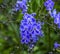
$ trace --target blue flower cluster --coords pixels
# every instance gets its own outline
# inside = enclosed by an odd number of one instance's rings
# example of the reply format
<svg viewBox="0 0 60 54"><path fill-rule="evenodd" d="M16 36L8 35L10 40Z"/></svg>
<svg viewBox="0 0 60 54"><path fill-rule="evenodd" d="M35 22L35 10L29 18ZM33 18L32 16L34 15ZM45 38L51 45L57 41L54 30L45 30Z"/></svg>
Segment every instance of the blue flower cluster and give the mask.
<svg viewBox="0 0 60 54"><path fill-rule="evenodd" d="M54 23L58 25L58 28L60 28L60 12L56 13L56 9L55 9L50 13L51 17L55 18L54 19Z"/></svg>
<svg viewBox="0 0 60 54"><path fill-rule="evenodd" d="M44 4L44 6L47 8L45 9L49 11L52 10L54 6L54 2L51 0L47 0Z"/></svg>
<svg viewBox="0 0 60 54"><path fill-rule="evenodd" d="M23 17L23 20L21 21L20 28L21 39L21 43L24 44L24 43L27 44L32 43L36 43L36 41L37 41L39 36L43 36L43 33L41 29L41 22L38 21L37 23L36 20L34 17L35 14L31 14L25 13Z"/></svg>
<svg viewBox="0 0 60 54"><path fill-rule="evenodd" d="M54 18L54 23L58 25L58 28L60 28L60 12L57 13L56 9L53 9L54 5L54 2L51 0L47 0L44 4L47 10L48 10L51 17Z"/></svg>
<svg viewBox="0 0 60 54"><path fill-rule="evenodd" d="M60 43L59 45L56 41L54 44L54 48L59 48L60 47Z"/></svg>
<svg viewBox="0 0 60 54"><path fill-rule="evenodd" d="M32 0L20 0L22 1L18 0L17 1L15 7L14 6L13 11L17 11L21 10L23 15L23 19L21 21L20 26L19 30L20 28L21 41L22 44L28 44L29 45L29 49L32 49L34 45L35 42L36 44L37 40L38 42L39 36L43 36L43 30L42 32L41 27L42 23L40 21L36 22L36 19L33 17L36 16L36 13L29 14L27 13L28 7L27 6L27 2L30 2Z"/></svg>
<svg viewBox="0 0 60 54"><path fill-rule="evenodd" d="M23 10L22 11L23 14L27 12L28 7L27 6L27 0L21 0L23 1L17 0L15 7L12 9L15 11Z"/></svg>

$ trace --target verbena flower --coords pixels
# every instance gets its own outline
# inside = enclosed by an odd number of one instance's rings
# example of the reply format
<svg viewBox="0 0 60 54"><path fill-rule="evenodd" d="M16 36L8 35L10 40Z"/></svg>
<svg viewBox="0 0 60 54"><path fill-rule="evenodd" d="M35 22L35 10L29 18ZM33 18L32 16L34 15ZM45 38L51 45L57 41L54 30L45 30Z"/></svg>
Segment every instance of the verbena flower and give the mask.
<svg viewBox="0 0 60 54"><path fill-rule="evenodd" d="M27 6L27 0L21 0L23 1L18 0L17 1L14 8L13 7L13 11L17 11L22 10L22 12L23 14L27 12L28 7Z"/></svg>
<svg viewBox="0 0 60 54"><path fill-rule="evenodd" d="M45 9L49 11L52 10L54 6L54 2L51 0L47 0L44 4L44 6L47 8Z"/></svg>
<svg viewBox="0 0 60 54"><path fill-rule="evenodd" d="M43 31L41 29L41 22L36 22L36 20L31 14L25 13L23 17L23 20L21 21L20 28L21 39L21 43L24 44L28 44L32 43L32 44L37 42L39 36L43 36Z"/></svg>
<svg viewBox="0 0 60 54"><path fill-rule="evenodd" d="M56 41L54 44L54 48L56 48L60 47L60 43L59 45Z"/></svg>
<svg viewBox="0 0 60 54"><path fill-rule="evenodd" d="M49 11L50 16L53 18L55 18L57 13L55 8L53 11Z"/></svg>
<svg viewBox="0 0 60 54"><path fill-rule="evenodd" d="M60 12L57 13L55 8L53 11L49 11L50 16L53 18L54 18L54 23L58 25L58 28L60 28Z"/></svg>
<svg viewBox="0 0 60 54"><path fill-rule="evenodd" d="M56 15L54 19L54 23L58 25L58 28L60 28L60 12L57 14Z"/></svg>

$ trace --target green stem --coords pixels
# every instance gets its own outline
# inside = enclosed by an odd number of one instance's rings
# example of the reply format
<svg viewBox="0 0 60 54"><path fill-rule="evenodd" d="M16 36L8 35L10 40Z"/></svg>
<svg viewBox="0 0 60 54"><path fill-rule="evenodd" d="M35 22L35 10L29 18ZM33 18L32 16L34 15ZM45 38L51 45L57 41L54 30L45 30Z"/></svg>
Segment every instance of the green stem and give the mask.
<svg viewBox="0 0 60 54"><path fill-rule="evenodd" d="M48 52L52 51L51 50L51 42L50 31L50 26L51 25L47 24L47 32L48 44ZM47 22L50 23L50 19L48 15L47 20Z"/></svg>
<svg viewBox="0 0 60 54"><path fill-rule="evenodd" d="M50 26L48 24L48 35L47 33L48 37L48 40L49 44L48 42L49 46L49 53L51 50L51 42L50 38L51 40L50 33Z"/></svg>

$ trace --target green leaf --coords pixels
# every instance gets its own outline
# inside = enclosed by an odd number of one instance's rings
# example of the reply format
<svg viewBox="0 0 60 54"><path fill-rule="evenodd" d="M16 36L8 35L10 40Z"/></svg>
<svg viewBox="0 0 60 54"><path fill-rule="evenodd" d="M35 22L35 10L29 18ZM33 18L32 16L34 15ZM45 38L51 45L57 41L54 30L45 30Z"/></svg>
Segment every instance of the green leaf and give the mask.
<svg viewBox="0 0 60 54"><path fill-rule="evenodd" d="M2 1L4 0L0 0L0 3L4 2Z"/></svg>

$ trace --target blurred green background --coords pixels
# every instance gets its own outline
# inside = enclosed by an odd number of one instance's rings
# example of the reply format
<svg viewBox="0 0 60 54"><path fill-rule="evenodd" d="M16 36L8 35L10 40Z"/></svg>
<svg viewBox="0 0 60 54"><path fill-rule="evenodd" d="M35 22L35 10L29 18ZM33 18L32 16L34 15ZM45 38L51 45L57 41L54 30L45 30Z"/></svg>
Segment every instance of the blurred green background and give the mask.
<svg viewBox="0 0 60 54"><path fill-rule="evenodd" d="M11 12L13 6L14 6L17 0L0 0L0 54L28 54L28 47L26 45L22 45L20 42L20 38L21 40L20 35L19 27L20 25L20 21L22 20L23 14L22 16L21 11L15 12L13 13L15 14L12 14L12 10ZM60 49L54 49L54 42L56 41L60 43L60 29L57 28L57 24L56 26L53 22L53 18L50 17L48 13L48 10L47 12L44 6L44 2L47 0L31 0L30 4L28 1L28 6L29 4L28 9L28 13L32 13L35 12L37 14L35 18L38 20L42 21L43 23L44 21L44 26L43 24L42 29L44 33L44 37L41 37L37 43L36 43L34 48L33 49L33 54L49 54L49 52L52 54L60 54ZM60 0L53 0L55 3L54 9L55 8L56 8L58 13L60 10Z"/></svg>

